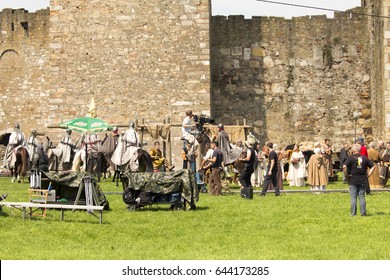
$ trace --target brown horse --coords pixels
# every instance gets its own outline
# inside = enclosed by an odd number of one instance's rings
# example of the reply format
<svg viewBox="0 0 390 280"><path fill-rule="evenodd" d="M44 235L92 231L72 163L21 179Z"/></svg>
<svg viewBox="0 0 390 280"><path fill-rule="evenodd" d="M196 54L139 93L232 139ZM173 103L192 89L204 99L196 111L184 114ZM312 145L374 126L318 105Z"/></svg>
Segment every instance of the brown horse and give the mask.
<svg viewBox="0 0 390 280"><path fill-rule="evenodd" d="M17 178L19 184L20 182L24 183L24 178L29 170L29 156L28 152L26 148L22 146L21 146L17 148L15 156L16 156L15 166L10 168L11 174L11 179L13 183Z"/></svg>

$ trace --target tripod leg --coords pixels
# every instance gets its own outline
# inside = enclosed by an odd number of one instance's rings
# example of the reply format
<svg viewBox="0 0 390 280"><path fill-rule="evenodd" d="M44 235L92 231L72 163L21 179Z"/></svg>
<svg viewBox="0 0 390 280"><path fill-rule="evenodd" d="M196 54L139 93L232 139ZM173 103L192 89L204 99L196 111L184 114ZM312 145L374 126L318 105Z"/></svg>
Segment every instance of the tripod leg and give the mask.
<svg viewBox="0 0 390 280"><path fill-rule="evenodd" d="M117 173L118 172L116 176L116 187L120 186L119 185L120 172L118 169Z"/></svg>

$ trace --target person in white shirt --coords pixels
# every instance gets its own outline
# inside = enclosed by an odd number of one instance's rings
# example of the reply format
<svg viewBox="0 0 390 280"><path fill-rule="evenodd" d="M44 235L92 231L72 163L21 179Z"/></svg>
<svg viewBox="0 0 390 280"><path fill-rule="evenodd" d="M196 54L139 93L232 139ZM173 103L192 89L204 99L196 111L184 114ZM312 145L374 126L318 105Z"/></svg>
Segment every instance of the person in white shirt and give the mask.
<svg viewBox="0 0 390 280"><path fill-rule="evenodd" d="M193 116L192 111L193 110L189 110L187 111L186 112L186 116L183 121L182 124L182 137L185 141L191 145L191 147L188 152L188 156L194 155L196 151L199 144L194 135L192 134L191 133L194 128L194 125L192 121Z"/></svg>

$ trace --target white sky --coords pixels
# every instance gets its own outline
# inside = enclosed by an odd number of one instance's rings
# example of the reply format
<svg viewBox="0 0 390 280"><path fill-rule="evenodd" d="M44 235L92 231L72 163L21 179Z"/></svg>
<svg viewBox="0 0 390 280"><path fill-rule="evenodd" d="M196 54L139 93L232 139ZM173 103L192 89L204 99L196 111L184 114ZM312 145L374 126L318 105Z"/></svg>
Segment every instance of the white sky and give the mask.
<svg viewBox="0 0 390 280"><path fill-rule="evenodd" d="M291 18L292 16L315 15L321 15L325 14L329 17L333 17L333 13L317 10L274 4L253 0L212 0L212 15L243 15L247 18L251 18L253 16L281 16L287 18ZM315 6L335 10L345 10L356 7L361 6L361 0L280 0L275 0L275 2L280 2L310 6ZM47 8L50 4L50 0L0 0L0 11L4 8L24 8L32 12L38 9ZM106 0L109 1L116 1L114 0Z"/></svg>
<svg viewBox="0 0 390 280"><path fill-rule="evenodd" d="M287 18L291 18L293 16L318 15L326 15L329 17L333 17L333 12L329 12L320 10L294 7L292 6L268 3L254 0L212 0L212 15L243 15L247 18L251 18L253 16L279 16ZM334 10L339 10L344 11L352 8L361 6L361 0L286 0L274 0L274 2L278 2L308 6L312 6Z"/></svg>

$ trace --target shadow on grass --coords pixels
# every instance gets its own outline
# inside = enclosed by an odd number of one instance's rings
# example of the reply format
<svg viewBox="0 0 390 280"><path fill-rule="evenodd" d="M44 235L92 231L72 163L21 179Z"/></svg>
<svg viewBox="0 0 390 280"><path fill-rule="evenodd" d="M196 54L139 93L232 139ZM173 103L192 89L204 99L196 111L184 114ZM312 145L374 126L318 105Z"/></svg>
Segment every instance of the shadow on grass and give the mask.
<svg viewBox="0 0 390 280"><path fill-rule="evenodd" d="M377 212L373 213L367 214L367 216L377 216L375 215L381 216L386 215L390 215L390 213L382 212Z"/></svg>
<svg viewBox="0 0 390 280"><path fill-rule="evenodd" d="M9 217L9 214L5 212L1 209L0 210L0 216L3 217Z"/></svg>
<svg viewBox="0 0 390 280"><path fill-rule="evenodd" d="M202 207L197 206L196 209L192 210L182 210L184 209L179 210L175 210L171 209L169 204L167 204L164 208L164 204L161 206L154 205L148 206L144 206L138 209L134 210L128 210L128 212L161 212L159 211L168 212L181 212L198 211L202 211L209 210L209 207L207 206L200 206Z"/></svg>

